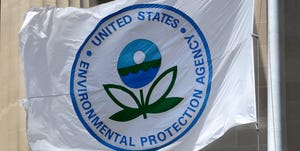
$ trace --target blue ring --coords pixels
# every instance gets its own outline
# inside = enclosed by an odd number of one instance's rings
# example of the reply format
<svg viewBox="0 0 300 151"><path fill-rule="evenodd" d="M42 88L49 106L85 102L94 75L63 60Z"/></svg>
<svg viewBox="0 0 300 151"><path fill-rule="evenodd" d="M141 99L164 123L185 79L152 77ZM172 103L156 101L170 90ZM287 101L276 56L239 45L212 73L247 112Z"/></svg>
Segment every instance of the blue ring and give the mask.
<svg viewBox="0 0 300 151"><path fill-rule="evenodd" d="M98 23L94 29L85 40L81 46L76 54L74 62L72 68L71 72L70 85L70 94L72 101L74 109L77 115L81 122L91 135L101 143L110 148L116 150L133 151L117 147L105 142L105 141L100 138L89 126L85 121L80 113L76 100L73 88L74 86L74 77L75 69L77 65L82 50L91 37L103 23L112 17L127 11L136 9L141 8L160 8L169 10L174 12L186 19L194 28L197 32L202 41L202 42L204 46L207 58L208 67L209 71L208 82L207 86L206 93L203 104L200 110L194 119L188 127L180 134L177 137L165 144L155 148L146 150L147 151L153 151L167 146L173 143L179 139L187 133L196 123L199 119L203 112L206 106L210 92L211 88L211 83L213 71L212 70L212 62L210 53L208 45L206 40L203 34L200 29L194 21L187 15L181 11L173 7L167 5L155 4L136 4L138 5L134 5L126 7L116 12L109 15L104 18Z"/></svg>

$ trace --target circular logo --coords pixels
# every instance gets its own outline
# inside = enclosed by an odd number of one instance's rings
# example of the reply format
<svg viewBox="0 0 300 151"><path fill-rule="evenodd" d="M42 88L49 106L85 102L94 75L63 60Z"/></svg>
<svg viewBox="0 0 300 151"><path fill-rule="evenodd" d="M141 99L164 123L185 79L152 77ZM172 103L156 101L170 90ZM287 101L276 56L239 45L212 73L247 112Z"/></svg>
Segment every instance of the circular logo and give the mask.
<svg viewBox="0 0 300 151"><path fill-rule="evenodd" d="M212 74L212 67L209 49L204 36L197 24L187 15L179 10L170 6L155 4L140 4L124 8L102 19L84 42L77 53L72 67L70 87L72 102L76 113L81 122L90 134L101 143L114 150L155 150L173 143L181 138L190 131L199 119L204 110L209 97Z"/></svg>
<svg viewBox="0 0 300 151"><path fill-rule="evenodd" d="M139 88L143 87L153 80L157 73L161 64L161 56L159 51L156 45L152 42L148 40L142 39L138 39L131 42L127 45L126 46L121 53L118 62L118 71L121 79L124 83L126 85L129 87L134 88ZM146 57L141 57L141 56L145 56Z"/></svg>

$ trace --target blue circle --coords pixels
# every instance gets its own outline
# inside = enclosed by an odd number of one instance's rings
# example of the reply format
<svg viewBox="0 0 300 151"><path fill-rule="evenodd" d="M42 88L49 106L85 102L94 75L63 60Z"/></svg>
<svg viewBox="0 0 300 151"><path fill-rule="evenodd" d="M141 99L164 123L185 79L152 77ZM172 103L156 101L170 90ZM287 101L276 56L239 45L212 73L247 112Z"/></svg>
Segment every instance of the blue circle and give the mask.
<svg viewBox="0 0 300 151"><path fill-rule="evenodd" d="M89 55L89 57L92 56L92 53L89 49L86 53L88 57Z"/></svg>
<svg viewBox="0 0 300 151"><path fill-rule="evenodd" d="M100 21L86 39L79 49L77 53L72 67L70 81L70 94L72 101L74 109L78 117L81 122L91 135L101 143L112 149L117 150L127 150L110 144L101 139L89 126L85 121L82 116L78 107L77 104L74 92L74 76L76 67L82 51L85 46L89 40L95 33L100 26L108 20L113 17L127 11L142 8L159 8L164 9L175 12L176 13L186 19L194 28L197 32L202 41L203 45L205 49L207 60L209 72L206 93L203 103L200 110L189 126L180 134L175 138L167 143L155 148L149 149L147 150L151 151L160 149L169 145L175 142L186 134L196 123L199 119L203 112L206 106L210 92L211 88L211 83L213 71L212 70L212 62L210 53L208 45L206 40L203 34L200 29L194 21L187 15L183 12L173 7L167 5L155 4L136 4L138 5L134 5L126 7L118 11L107 16Z"/></svg>
<svg viewBox="0 0 300 151"><path fill-rule="evenodd" d="M117 65L118 69L123 68L129 67L137 65L134 60L134 55L137 51L141 51L145 54L145 58L144 62L148 62L161 59L161 55L157 46L152 41L145 39L137 39L127 44L123 50L121 52Z"/></svg>
<svg viewBox="0 0 300 151"><path fill-rule="evenodd" d="M180 31L181 33L185 33L186 31L186 29L185 28L181 28Z"/></svg>
<svg viewBox="0 0 300 151"><path fill-rule="evenodd" d="M155 77L157 74L159 70L161 62L161 55L158 48L152 41L144 39L137 39L127 44L120 54L117 66L120 78L124 84L131 88L135 88L135 89L143 87L150 83ZM141 64L136 64L134 60L134 54L139 51L141 51L145 54L145 58Z"/></svg>

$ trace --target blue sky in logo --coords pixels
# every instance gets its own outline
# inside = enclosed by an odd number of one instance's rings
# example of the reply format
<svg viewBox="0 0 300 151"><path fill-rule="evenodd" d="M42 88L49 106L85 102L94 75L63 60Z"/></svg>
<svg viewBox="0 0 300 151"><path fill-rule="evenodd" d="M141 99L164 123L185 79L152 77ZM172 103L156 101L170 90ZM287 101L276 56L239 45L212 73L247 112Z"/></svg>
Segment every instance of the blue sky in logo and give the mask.
<svg viewBox="0 0 300 151"><path fill-rule="evenodd" d="M134 60L134 55L137 51L141 51L145 54L145 58L144 62L147 62L155 60L161 59L161 56L159 51L156 45L152 42L148 40L144 39L138 39L129 43L122 51L119 58L118 63L118 69L122 68L129 67L136 65L135 61Z"/></svg>

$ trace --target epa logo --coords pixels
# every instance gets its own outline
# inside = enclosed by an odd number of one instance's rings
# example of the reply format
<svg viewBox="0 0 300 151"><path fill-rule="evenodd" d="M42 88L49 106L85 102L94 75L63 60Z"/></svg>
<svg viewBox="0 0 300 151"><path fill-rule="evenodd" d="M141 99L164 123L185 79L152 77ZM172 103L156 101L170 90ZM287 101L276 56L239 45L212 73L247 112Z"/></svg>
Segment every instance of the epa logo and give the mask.
<svg viewBox="0 0 300 151"><path fill-rule="evenodd" d="M128 121L136 118L141 115L146 119L147 117L147 113L152 113L152 114L164 112L176 106L184 98L174 97L167 97L175 83L177 72L177 67L175 66L165 71L155 80L151 86L147 95L144 96L143 89L139 89L140 95L140 99L131 91L125 87L118 85L110 84L104 85L104 89L110 97L117 105L123 109L123 110L117 113L110 117L110 119L118 121ZM118 61L118 72L123 83L129 87L136 89L141 88L147 85L154 79L157 74L161 64L161 56L157 46L152 42L148 40L142 39L138 39L129 43L122 51ZM171 80L167 87L167 90L163 90L164 94L154 102L151 104L149 104L150 98L152 93L155 88L166 75L171 74ZM118 89L128 94L136 104L138 108L132 108L127 106L123 104L111 93L110 89Z"/></svg>
<svg viewBox="0 0 300 151"><path fill-rule="evenodd" d="M127 7L109 15L101 20L83 43L76 54L71 73L70 92L74 109L80 121L86 130L102 145L115 150L156 150L167 146L185 137L199 121L207 103L210 92L212 73L212 63L209 48L204 35L193 19L183 12L170 6L155 4L140 4Z"/></svg>

